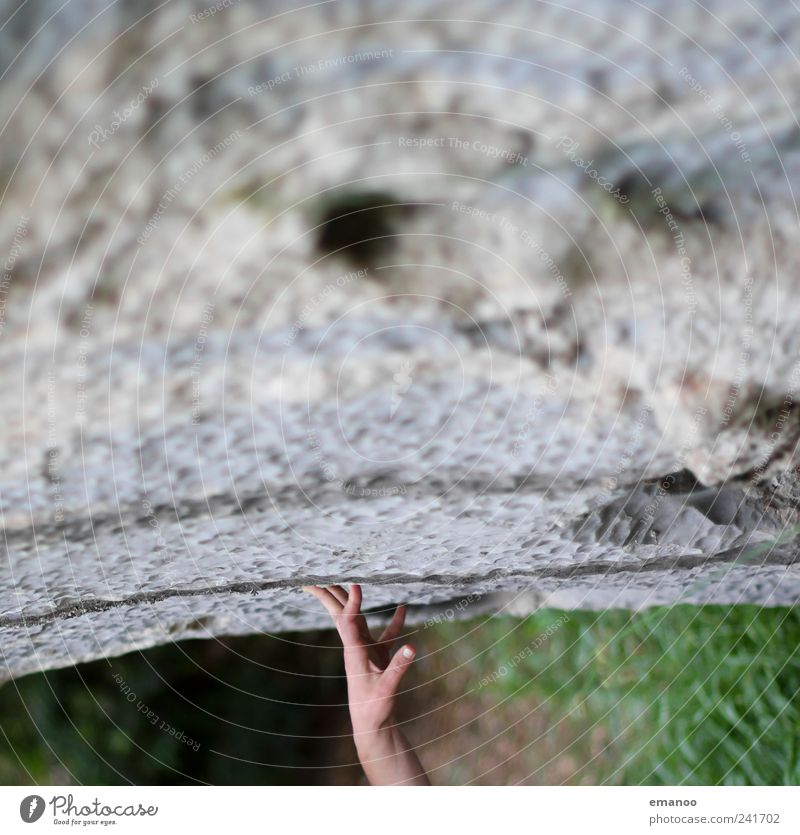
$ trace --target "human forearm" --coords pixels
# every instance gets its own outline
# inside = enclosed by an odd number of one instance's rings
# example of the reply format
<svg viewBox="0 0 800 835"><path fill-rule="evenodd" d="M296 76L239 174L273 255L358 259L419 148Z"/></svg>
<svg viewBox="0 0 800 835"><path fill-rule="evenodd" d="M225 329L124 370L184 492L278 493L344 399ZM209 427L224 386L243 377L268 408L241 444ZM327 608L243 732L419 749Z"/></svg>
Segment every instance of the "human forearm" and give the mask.
<svg viewBox="0 0 800 835"><path fill-rule="evenodd" d="M429 779L416 754L399 729L395 726L373 730L354 730L354 739L361 764L371 785L430 785Z"/></svg>

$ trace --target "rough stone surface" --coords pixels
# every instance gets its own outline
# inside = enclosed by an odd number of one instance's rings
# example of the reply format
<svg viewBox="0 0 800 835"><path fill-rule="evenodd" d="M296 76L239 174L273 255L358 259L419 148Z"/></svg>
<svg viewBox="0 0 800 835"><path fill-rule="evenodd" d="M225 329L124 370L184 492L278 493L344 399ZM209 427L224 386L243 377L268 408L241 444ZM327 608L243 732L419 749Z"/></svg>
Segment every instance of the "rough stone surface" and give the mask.
<svg viewBox="0 0 800 835"><path fill-rule="evenodd" d="M39 0L36 4L0 3L1 228L0 345L3 373L0 505L4 534L0 579L0 679L189 637L324 626L326 618L297 591L306 583L364 581L374 607L408 599L415 622L487 612L523 613L539 605L594 608L680 602L795 603L800 595L797 531L800 349L796 186L800 180L799 11L786 2L472 2L333 2L309 6L250 0L226 4Z"/></svg>

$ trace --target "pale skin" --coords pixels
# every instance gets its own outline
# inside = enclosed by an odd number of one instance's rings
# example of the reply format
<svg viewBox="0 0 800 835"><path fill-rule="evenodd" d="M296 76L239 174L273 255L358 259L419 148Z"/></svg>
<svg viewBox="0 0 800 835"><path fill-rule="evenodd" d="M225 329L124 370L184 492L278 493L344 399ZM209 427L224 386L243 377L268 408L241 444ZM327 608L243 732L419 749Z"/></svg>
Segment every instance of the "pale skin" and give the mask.
<svg viewBox="0 0 800 835"><path fill-rule="evenodd" d="M403 644L393 655L392 650L403 628L406 612L405 606L398 606L389 624L377 640L373 639L361 609L362 592L359 585L353 584L348 593L342 586L304 587L323 604L332 618L343 644L345 669L348 687L348 699L354 740L361 764L371 785L431 785L419 760L398 726L395 717L395 704L400 682L415 658L415 649L409 644Z"/></svg>

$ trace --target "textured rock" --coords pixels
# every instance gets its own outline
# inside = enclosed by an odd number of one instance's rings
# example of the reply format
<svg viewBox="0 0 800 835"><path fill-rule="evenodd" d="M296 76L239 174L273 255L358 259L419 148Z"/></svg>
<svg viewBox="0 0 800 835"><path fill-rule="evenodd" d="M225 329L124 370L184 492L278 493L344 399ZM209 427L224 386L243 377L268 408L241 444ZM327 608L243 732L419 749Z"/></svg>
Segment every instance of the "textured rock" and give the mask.
<svg viewBox="0 0 800 835"><path fill-rule="evenodd" d="M307 582L361 580L376 607L407 598L416 622L488 611L524 612L537 605L638 607L676 601L794 603L800 589L796 556L799 351L796 186L800 180L799 12L782 2L539 4L500 2L329 3L302 9L271 2L124 4L75 0L64 8L46 0L28 8L2 2L2 90L0 344L4 373L1 502L5 539L0 574L1 678L188 637L316 627L326 619L297 592Z"/></svg>

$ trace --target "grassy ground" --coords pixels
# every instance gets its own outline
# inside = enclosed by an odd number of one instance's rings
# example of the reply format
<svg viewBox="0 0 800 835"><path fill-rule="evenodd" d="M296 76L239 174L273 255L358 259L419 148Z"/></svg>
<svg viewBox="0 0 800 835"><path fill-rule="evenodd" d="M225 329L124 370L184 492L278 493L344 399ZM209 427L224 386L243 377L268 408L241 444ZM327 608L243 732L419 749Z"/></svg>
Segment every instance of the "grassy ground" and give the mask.
<svg viewBox="0 0 800 835"><path fill-rule="evenodd" d="M472 694L491 703L495 711L521 701L531 706L530 717L544 710L549 728L567 725L572 729L563 747L563 755L580 760L564 782L643 784L796 784L800 778L800 617L798 609L764 609L753 607L678 607L653 609L633 615L620 611L593 613L542 611L519 623L497 618L483 623L464 636L464 625L448 624L437 637L462 659L475 658L478 668L468 686ZM536 772L549 764L542 759L524 782L535 782Z"/></svg>
<svg viewBox="0 0 800 835"><path fill-rule="evenodd" d="M402 717L436 783L796 784L800 779L800 613L795 609L680 606L631 615L617 610L598 614L543 610L526 619L494 618L430 626L411 637L421 652L403 699ZM88 783L351 783L359 780L348 730L340 652L333 633L191 642L24 679L0 689L0 783L61 782Z"/></svg>

